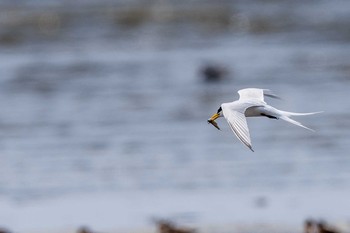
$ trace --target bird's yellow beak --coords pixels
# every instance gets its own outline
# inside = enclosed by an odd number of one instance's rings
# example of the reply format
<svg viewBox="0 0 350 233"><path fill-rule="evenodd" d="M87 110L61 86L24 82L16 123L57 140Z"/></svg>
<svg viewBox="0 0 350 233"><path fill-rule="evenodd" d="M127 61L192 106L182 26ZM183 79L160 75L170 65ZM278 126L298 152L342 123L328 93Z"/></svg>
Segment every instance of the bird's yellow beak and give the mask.
<svg viewBox="0 0 350 233"><path fill-rule="evenodd" d="M211 118L208 119L208 123L209 122L216 120L218 118L219 118L220 115L217 113L216 113L212 115Z"/></svg>
<svg viewBox="0 0 350 233"><path fill-rule="evenodd" d="M219 130L220 130L220 129L215 121L218 117L219 118L220 115L217 113L215 113L212 117L208 119L208 123L212 124L213 126Z"/></svg>

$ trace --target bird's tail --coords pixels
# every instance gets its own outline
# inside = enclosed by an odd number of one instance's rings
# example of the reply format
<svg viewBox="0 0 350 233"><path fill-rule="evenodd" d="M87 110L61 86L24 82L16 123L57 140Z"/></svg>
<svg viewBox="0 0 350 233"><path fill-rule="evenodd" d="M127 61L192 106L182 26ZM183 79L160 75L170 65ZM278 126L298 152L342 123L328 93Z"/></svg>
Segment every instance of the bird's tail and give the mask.
<svg viewBox="0 0 350 233"><path fill-rule="evenodd" d="M289 116L287 117L292 116L301 116L312 115L322 113L323 111L314 112L304 113L299 113L291 112L283 111L279 110L279 112L282 114L280 115Z"/></svg>
<svg viewBox="0 0 350 233"><path fill-rule="evenodd" d="M284 111L279 110L280 115L279 118L290 123L301 127L311 131L315 131L314 130L307 127L301 124L301 123L290 118L290 116L302 116L311 115L315 114L322 113L322 111L320 112L301 113L297 113Z"/></svg>
<svg viewBox="0 0 350 233"><path fill-rule="evenodd" d="M288 122L301 127L311 131L315 131L314 130L303 125L299 122L292 119L287 116L282 116L278 119L281 119Z"/></svg>

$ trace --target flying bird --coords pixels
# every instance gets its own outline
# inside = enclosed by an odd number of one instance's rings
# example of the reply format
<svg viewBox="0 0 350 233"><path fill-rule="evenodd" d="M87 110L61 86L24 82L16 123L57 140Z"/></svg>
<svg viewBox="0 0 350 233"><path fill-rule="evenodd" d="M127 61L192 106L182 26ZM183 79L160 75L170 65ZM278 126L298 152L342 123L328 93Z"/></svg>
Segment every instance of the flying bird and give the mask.
<svg viewBox="0 0 350 233"><path fill-rule="evenodd" d="M225 117L231 129L238 139L252 151L253 151L250 135L246 119L246 117L267 117L273 119L281 119L288 122L306 129L313 131L313 130L290 118L292 116L300 116L317 114L322 112L298 113L290 112L279 110L269 105L264 101L264 97L276 98L279 99L279 97L273 94L270 90L266 89L250 88L238 90L239 99L236 101L221 104L221 105L215 114L214 114L208 119L208 123L212 124L215 127L220 130L215 120L220 117Z"/></svg>

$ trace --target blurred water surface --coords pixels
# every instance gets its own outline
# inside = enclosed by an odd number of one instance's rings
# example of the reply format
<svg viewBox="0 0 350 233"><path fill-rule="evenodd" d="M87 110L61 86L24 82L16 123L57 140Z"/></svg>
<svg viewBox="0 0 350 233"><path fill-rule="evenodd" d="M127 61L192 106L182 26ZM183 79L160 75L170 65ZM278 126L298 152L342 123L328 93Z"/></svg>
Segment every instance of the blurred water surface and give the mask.
<svg viewBox="0 0 350 233"><path fill-rule="evenodd" d="M350 1L223 1L217 4L181 1L176 4L167 1L143 2L111 2L25 1L1 2L0 22L0 196L7 199L25 201L77 193L158 190L225 190L247 192L252 190L309 189L342 189L350 186L350 142L350 107L348 99L350 79ZM206 123L206 119L214 113L222 102L231 101L238 97L236 91L245 87L270 88L284 100L268 100L272 105L285 110L305 112L324 110L323 114L297 119L316 130L314 134L283 122L267 119L248 119L255 153L251 152L236 139L223 120L219 120L221 132ZM208 64L218 64L228 70L227 78L220 82L208 83L203 80L201 69Z"/></svg>

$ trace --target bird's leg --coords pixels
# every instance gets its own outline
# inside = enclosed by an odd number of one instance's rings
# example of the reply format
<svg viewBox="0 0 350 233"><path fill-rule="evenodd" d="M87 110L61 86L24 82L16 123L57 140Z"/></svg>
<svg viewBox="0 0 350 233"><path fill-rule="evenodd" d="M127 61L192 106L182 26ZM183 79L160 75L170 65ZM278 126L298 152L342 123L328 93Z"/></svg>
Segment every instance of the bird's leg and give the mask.
<svg viewBox="0 0 350 233"><path fill-rule="evenodd" d="M277 117L270 115L266 115L268 114L261 113L261 115L267 117L271 119L279 119Z"/></svg>

